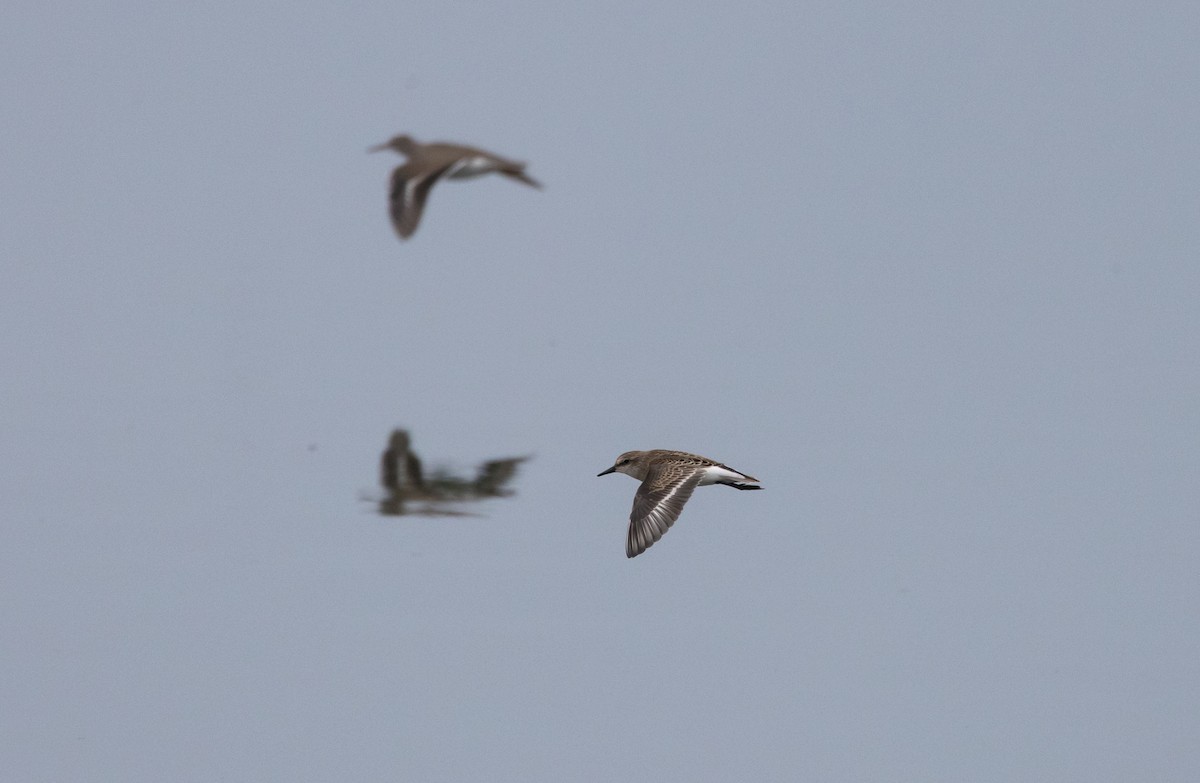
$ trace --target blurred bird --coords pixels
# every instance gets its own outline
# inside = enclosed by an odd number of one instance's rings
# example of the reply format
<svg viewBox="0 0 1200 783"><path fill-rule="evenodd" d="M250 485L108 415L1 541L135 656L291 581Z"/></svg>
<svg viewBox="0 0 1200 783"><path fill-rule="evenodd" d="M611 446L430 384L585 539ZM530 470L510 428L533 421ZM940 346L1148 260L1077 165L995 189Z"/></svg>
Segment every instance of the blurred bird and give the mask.
<svg viewBox="0 0 1200 783"><path fill-rule="evenodd" d="M440 178L459 179L473 178L490 173L499 173L540 189L541 184L524 173L525 164L506 159L486 151L466 146L440 142L421 144L406 135L398 135L384 143L371 148L369 152L392 150L405 156L408 160L392 172L390 188L390 215L397 234L403 239L410 237L416 230L431 189Z"/></svg>
<svg viewBox="0 0 1200 783"><path fill-rule="evenodd" d="M390 434L387 447L380 456L380 484L386 494L378 500L379 513L388 516L398 516L410 513L429 516L465 516L465 512L445 508L445 504L511 496L515 493L506 487L516 476L518 466L531 458L527 456L488 460L478 467L474 478L463 477L444 467L436 467L426 476L421 461L412 449L410 434L404 429L394 429ZM422 504L411 511L406 504L416 501Z"/></svg>

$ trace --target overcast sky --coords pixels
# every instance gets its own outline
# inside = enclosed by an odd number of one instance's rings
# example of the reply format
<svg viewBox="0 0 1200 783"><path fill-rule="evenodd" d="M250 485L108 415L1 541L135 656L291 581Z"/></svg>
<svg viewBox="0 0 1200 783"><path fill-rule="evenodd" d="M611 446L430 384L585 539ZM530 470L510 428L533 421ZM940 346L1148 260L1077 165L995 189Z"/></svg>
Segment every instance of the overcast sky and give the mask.
<svg viewBox="0 0 1200 783"><path fill-rule="evenodd" d="M81 4L14 0L0 17L0 765L3 780L240 781L417 780L1195 781L1200 773L1200 121L1200 6L1193 3L371 3ZM395 426L409 428L423 460L465 471L484 458L529 454L511 498L480 504L480 518L377 517L370 503L379 452ZM645 555L627 561L623 542L635 481L598 474L623 450L652 448L697 451L762 479L763 493L700 488L673 529ZM397 133L474 144L528 163L543 192L497 177L438 185L415 237L401 244L386 219L387 178L401 157L365 151Z"/></svg>

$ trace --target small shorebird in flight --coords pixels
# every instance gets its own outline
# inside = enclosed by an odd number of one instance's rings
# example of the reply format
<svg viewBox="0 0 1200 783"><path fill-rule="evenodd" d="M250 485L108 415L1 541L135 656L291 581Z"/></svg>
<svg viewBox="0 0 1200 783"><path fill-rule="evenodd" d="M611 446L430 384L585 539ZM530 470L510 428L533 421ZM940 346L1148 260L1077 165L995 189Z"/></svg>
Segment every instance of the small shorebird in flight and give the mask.
<svg viewBox="0 0 1200 783"><path fill-rule="evenodd" d="M472 147L440 142L421 144L406 135L398 135L384 143L371 148L369 152L392 150L406 156L407 161L392 172L390 187L390 215L397 234L405 240L415 232L430 191L434 184L441 179L467 179L494 172L507 176L539 189L541 184L524 173L525 164L500 157L492 153Z"/></svg>
<svg viewBox="0 0 1200 783"><path fill-rule="evenodd" d="M629 451L619 456L613 466L596 475L601 476L615 472L624 473L642 482L635 495L627 537L626 554L630 559L643 552L661 538L678 518L685 504L697 486L720 484L743 490L762 490L755 478L708 458L685 452L669 450L651 450L647 451Z"/></svg>
<svg viewBox="0 0 1200 783"><path fill-rule="evenodd" d="M480 464L473 479L464 477L443 468L436 468L426 475L420 459L412 449L410 435L405 429L394 429L390 435L387 447L380 456L380 483L386 494L377 501L380 515L399 516L409 513L428 516L464 516L464 512L439 507L445 504L509 497L516 493L508 487L516 476L520 465L531 458L527 456L492 459ZM411 511L405 506L410 501L426 504Z"/></svg>

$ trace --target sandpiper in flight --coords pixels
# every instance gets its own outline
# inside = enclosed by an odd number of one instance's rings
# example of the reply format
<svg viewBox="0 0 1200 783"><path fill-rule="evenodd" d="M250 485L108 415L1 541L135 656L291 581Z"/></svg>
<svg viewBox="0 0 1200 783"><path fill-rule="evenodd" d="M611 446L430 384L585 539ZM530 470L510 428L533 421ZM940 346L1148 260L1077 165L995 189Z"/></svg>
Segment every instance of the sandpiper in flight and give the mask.
<svg viewBox="0 0 1200 783"><path fill-rule="evenodd" d="M525 164L503 158L482 150L466 146L439 142L422 144L405 135L399 135L382 144L369 148L370 153L389 149L406 156L408 160L392 172L390 188L390 213L395 230L402 239L408 238L415 232L431 188L440 178L459 179L471 178L494 172L516 179L535 188L542 186L524 173Z"/></svg>
<svg viewBox="0 0 1200 783"><path fill-rule="evenodd" d="M629 451L619 456L613 466L597 475L601 476L618 471L642 481L635 495L628 532L626 549L627 557L632 558L643 552L661 538L680 515L683 507L697 486L713 484L721 484L741 490L761 490L757 479L708 458L686 452L667 450Z"/></svg>

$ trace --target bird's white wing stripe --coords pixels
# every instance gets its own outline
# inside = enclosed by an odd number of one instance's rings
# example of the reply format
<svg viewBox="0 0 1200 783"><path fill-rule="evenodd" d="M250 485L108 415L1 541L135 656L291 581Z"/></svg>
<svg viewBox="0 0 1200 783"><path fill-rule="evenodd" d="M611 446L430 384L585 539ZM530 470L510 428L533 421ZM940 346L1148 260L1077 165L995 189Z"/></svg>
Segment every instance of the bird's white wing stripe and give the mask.
<svg viewBox="0 0 1200 783"><path fill-rule="evenodd" d="M656 528L660 527L664 533L670 525L670 515L666 508L671 499L677 494L686 481L686 477L674 484L667 493L657 503L644 519L655 523Z"/></svg>

